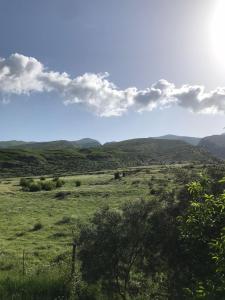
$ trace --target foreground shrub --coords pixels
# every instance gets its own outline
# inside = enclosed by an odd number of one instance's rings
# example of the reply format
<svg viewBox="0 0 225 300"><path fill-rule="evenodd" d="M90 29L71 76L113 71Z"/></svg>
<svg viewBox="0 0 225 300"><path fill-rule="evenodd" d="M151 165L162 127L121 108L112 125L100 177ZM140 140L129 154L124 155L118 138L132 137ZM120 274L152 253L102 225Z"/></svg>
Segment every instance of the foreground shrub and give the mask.
<svg viewBox="0 0 225 300"><path fill-rule="evenodd" d="M148 290L147 283L147 275L145 271L153 270L158 265L158 250L156 244L153 252L152 247L154 239L155 231L154 225L158 226L153 218L153 211L158 208L153 201L141 201L129 202L123 206L121 211L110 209L106 207L98 212L92 217L90 226L82 226L79 241L79 257L81 261L81 272L85 281L89 284L101 284L102 290L109 296L105 299L137 299L135 297L143 295ZM144 297L139 299L154 299ZM148 238L151 237L151 242Z"/></svg>

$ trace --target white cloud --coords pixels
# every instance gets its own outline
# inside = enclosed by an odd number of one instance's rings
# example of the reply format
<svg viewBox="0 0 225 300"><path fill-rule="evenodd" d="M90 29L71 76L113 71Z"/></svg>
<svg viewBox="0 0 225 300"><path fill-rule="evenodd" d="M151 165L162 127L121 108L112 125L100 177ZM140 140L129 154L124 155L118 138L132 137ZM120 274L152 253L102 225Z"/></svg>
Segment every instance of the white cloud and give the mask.
<svg viewBox="0 0 225 300"><path fill-rule="evenodd" d="M210 114L217 113L225 113L225 87L206 92L204 86L198 86L184 85L177 89L174 84L162 79L143 90L139 90L135 87L131 87L123 90L116 87L113 83L108 80L108 74L95 74L87 73L79 77L72 78L66 73L62 73L50 71L43 66L43 64L33 57L29 57L16 53L5 59L0 58L0 92L2 96L2 102L12 94L20 95L23 94L29 94L33 92L49 92L53 91L59 94L63 101L66 105L79 103L85 106L99 116L116 116L121 115L127 111L132 110L140 112L143 111L150 111L156 108L166 108L173 105L177 105L197 113L206 113Z"/></svg>

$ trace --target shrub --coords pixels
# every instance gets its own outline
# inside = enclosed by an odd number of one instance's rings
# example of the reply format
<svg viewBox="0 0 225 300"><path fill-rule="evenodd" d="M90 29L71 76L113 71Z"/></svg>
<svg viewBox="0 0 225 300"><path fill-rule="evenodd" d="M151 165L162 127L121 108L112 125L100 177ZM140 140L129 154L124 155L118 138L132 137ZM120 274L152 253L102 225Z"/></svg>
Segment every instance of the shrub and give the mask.
<svg viewBox="0 0 225 300"><path fill-rule="evenodd" d="M43 181L41 184L41 188L46 191L48 191L53 190L56 186L55 182L51 181Z"/></svg>
<svg viewBox="0 0 225 300"><path fill-rule="evenodd" d="M81 181L80 180L76 180L75 183L76 188L77 187L81 186Z"/></svg>
<svg viewBox="0 0 225 300"><path fill-rule="evenodd" d="M31 231L37 231L42 229L43 228L43 224L39 222L35 223Z"/></svg>
<svg viewBox="0 0 225 300"><path fill-rule="evenodd" d="M20 182L20 186L22 186L22 190L24 191L28 191L33 192L44 190L49 191L55 188L57 188L62 187L65 183L66 182L58 177L53 178L53 180L46 180L45 177L40 177L40 180L38 181L34 181L33 179L27 178L21 178Z"/></svg>
<svg viewBox="0 0 225 300"><path fill-rule="evenodd" d="M65 181L61 179L58 178L55 182L56 186L56 188L58 188L62 187L65 183Z"/></svg>
<svg viewBox="0 0 225 300"><path fill-rule="evenodd" d="M115 172L114 175L114 179L116 180L120 179L120 173L119 172Z"/></svg>
<svg viewBox="0 0 225 300"><path fill-rule="evenodd" d="M29 186L29 190L30 192L34 192L41 191L41 184L38 182L32 182Z"/></svg>
<svg viewBox="0 0 225 300"><path fill-rule="evenodd" d="M20 181L19 185L23 187L29 187L31 183L35 182L34 181L33 179L29 178L21 178Z"/></svg>

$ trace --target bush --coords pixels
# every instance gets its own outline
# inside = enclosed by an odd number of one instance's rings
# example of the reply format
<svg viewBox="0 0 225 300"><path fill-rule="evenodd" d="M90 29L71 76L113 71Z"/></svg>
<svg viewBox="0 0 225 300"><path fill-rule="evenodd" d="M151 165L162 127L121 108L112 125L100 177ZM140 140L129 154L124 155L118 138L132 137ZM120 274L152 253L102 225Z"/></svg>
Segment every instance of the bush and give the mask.
<svg viewBox="0 0 225 300"><path fill-rule="evenodd" d="M77 187L81 186L81 181L80 180L76 180L75 183L76 188Z"/></svg>
<svg viewBox="0 0 225 300"><path fill-rule="evenodd" d="M115 172L114 175L114 179L116 180L120 179L120 173L119 172Z"/></svg>
<svg viewBox="0 0 225 300"><path fill-rule="evenodd" d="M30 192L34 192L41 191L41 184L38 182L32 182L29 186L29 190Z"/></svg>
<svg viewBox="0 0 225 300"><path fill-rule="evenodd" d="M42 229L43 228L43 224L39 222L38 222L35 224L34 225L32 229L32 231L37 231Z"/></svg>
<svg viewBox="0 0 225 300"><path fill-rule="evenodd" d="M34 192L43 190L48 191L55 189L53 188L58 188L63 186L65 183L66 182L58 177L53 178L53 180L46 180L45 177L40 177L40 180L38 181L34 181L33 179L27 178L21 178L20 182L20 186L22 186L22 190L25 191L27 191Z"/></svg>
<svg viewBox="0 0 225 300"><path fill-rule="evenodd" d="M44 191L49 191L54 189L56 186L55 182L51 181L43 181L41 184L41 189L46 190Z"/></svg>
<svg viewBox="0 0 225 300"><path fill-rule="evenodd" d="M19 185L23 187L29 187L29 186L33 181L34 183L34 180L30 178L21 178L20 181Z"/></svg>
<svg viewBox="0 0 225 300"><path fill-rule="evenodd" d="M55 182L56 186L56 188L58 188L62 187L65 183L65 181L61 179L58 178Z"/></svg>

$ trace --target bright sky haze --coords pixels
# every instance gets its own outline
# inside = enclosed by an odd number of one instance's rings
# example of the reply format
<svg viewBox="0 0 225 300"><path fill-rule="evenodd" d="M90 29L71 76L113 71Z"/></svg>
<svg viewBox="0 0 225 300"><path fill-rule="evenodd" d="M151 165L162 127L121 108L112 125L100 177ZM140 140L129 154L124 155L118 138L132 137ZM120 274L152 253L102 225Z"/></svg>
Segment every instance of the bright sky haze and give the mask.
<svg viewBox="0 0 225 300"><path fill-rule="evenodd" d="M178 135L203 136L222 133L225 125L225 57L225 1L217 0L106 0L22 0L18 1L8 0L0 0L0 129L0 140L11 140L42 141L63 139L74 140L86 137L95 138L102 142L132 138L164 135L169 133Z"/></svg>

